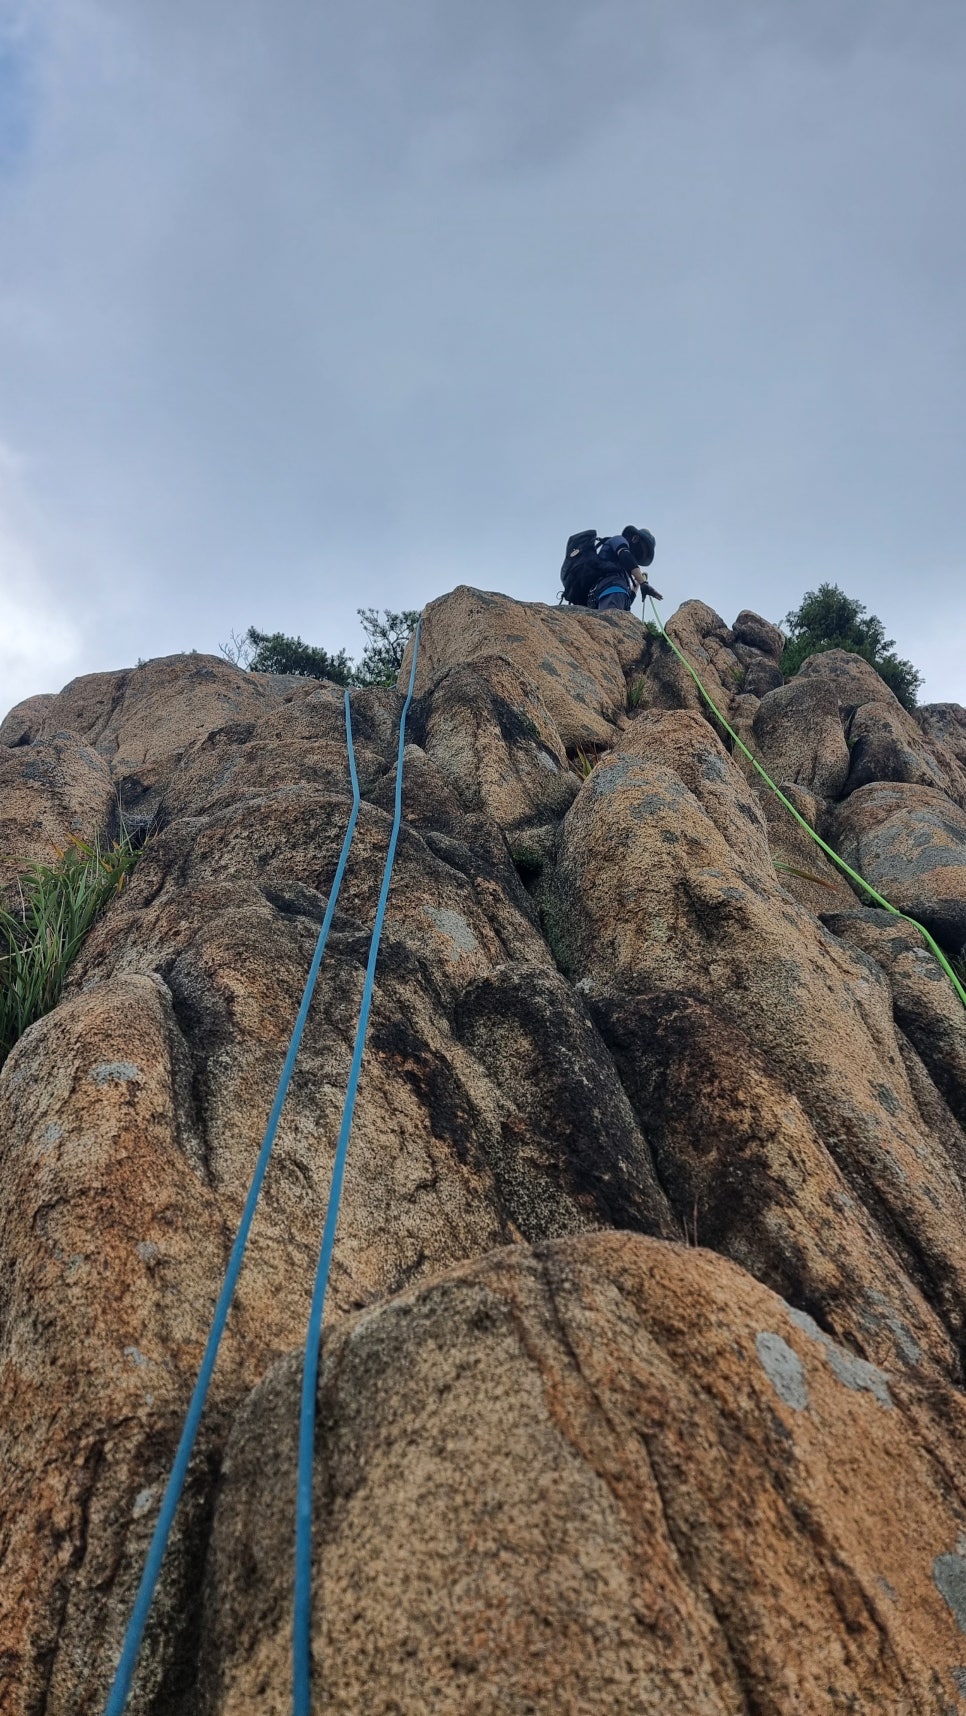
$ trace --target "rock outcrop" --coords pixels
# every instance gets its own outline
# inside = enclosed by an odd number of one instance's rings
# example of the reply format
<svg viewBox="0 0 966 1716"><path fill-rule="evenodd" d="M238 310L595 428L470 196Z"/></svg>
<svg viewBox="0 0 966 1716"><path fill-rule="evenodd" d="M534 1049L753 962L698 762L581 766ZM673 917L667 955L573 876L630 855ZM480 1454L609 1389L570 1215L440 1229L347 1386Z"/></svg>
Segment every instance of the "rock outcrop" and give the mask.
<svg viewBox="0 0 966 1716"><path fill-rule="evenodd" d="M335 1252L318 1400L314 1644L319 1712L760 1715L966 1710L966 1010L914 927L861 900L731 746L673 653L629 616L560 610L461 587L427 608L404 761L404 809ZM70 836L110 838L121 822L147 837L137 869L90 934L59 1005L25 1033L0 1073L0 1711L11 1716L95 1716L105 1697L336 868L350 803L342 691L321 682L254 675L196 654L91 677L17 707L0 727L0 847L17 863L50 860ZM302 1341L394 798L400 692L356 689L350 699L363 804L337 913L129 1706L139 1716L227 1716L288 1710L295 1441ZM949 704L907 714L867 663L833 650L782 683L778 629L747 611L730 627L704 603L687 602L668 627L722 710L812 827L958 958L966 941L966 714Z"/></svg>

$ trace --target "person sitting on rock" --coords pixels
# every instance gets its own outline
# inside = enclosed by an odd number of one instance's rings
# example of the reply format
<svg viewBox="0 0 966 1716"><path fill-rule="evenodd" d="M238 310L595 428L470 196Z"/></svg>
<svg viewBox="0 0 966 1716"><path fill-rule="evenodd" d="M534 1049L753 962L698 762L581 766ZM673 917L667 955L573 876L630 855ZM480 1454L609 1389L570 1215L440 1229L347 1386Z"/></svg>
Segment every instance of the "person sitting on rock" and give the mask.
<svg viewBox="0 0 966 1716"><path fill-rule="evenodd" d="M660 593L649 586L645 569L653 562L656 541L649 531L633 526L625 526L621 535L602 538L596 552L601 575L591 588L587 600L588 607L600 611L615 609L629 611L639 588L643 597L649 595L661 601Z"/></svg>

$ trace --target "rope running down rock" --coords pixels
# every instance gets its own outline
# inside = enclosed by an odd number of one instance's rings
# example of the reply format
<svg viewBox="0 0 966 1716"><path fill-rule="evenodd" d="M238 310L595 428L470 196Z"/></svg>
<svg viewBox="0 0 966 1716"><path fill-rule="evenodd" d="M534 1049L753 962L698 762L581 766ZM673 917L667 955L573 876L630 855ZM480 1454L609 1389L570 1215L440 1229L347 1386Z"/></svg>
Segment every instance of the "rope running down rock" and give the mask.
<svg viewBox="0 0 966 1716"><path fill-rule="evenodd" d="M371 1006L375 973L402 814L403 768L406 720L414 690L421 625L419 620L415 629L412 662L407 694L400 717L396 773L394 818L371 939L353 1054L335 1156L305 1348L300 1418L296 1518L293 1635L293 1716L311 1716L311 1616L312 1490L317 1381L324 1303L336 1235L344 1172Z"/></svg>
<svg viewBox="0 0 966 1716"><path fill-rule="evenodd" d="M917 920L895 907L859 874L829 845L821 838L779 788L723 716L702 683L695 669L668 633L652 598L651 607L662 636L696 684L700 693L721 725L778 799L826 856L873 900L877 905L909 923L920 932L951 982L960 1001L966 1006L966 989L956 973L950 961L929 931Z"/></svg>
<svg viewBox="0 0 966 1716"><path fill-rule="evenodd" d="M344 696L345 723L352 794L351 811L328 902L278 1086L213 1317L206 1347L164 1494L104 1715L121 1716L128 1697L174 1519L179 1504L220 1344L242 1266L246 1245L271 1153L331 927L359 812L360 798L352 737L349 691Z"/></svg>

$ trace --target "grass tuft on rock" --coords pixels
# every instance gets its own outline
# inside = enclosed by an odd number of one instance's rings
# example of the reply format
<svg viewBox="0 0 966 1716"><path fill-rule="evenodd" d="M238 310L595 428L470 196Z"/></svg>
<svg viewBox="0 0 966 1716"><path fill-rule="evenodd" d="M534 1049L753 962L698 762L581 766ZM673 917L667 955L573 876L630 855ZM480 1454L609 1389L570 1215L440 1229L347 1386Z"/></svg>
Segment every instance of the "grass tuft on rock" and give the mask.
<svg viewBox="0 0 966 1716"><path fill-rule="evenodd" d="M109 847L72 838L53 866L31 864L18 879L19 904L12 910L0 904L0 1067L27 1028L57 1004L70 967L99 913L123 886L139 855L139 849L127 833Z"/></svg>

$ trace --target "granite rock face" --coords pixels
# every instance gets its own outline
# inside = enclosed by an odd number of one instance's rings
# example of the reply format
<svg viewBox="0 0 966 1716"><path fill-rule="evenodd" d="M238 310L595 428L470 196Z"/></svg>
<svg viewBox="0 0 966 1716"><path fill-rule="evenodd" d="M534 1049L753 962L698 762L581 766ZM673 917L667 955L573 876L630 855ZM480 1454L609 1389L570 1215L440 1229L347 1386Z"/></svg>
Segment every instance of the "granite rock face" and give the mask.
<svg viewBox="0 0 966 1716"><path fill-rule="evenodd" d="M838 851L897 908L919 919L942 940L957 948L966 946L966 813L935 787L888 780L872 782L856 790L833 814L829 822Z"/></svg>
<svg viewBox="0 0 966 1716"><path fill-rule="evenodd" d="M678 659L632 617L561 610L462 587L428 607L404 760L404 806L331 1278L317 1413L315 1708L335 1712L801 1713L966 1711L966 1010L913 926L865 904L731 746ZM256 675L192 654L86 679L17 707L0 727L1 847L20 865L124 824L147 835L137 869L90 934L59 1005L24 1034L0 1073L0 1711L16 1716L93 1716L102 1708L336 868L351 801L342 690L327 683ZM400 692L358 689L349 695L362 805L334 925L129 1706L139 1716L234 1716L288 1710L294 1443L305 1324L395 792ZM966 936L965 715L948 704L908 716L866 662L832 651L780 686L778 628L745 611L733 626L693 600L668 625L713 697L807 822L955 953Z"/></svg>
<svg viewBox="0 0 966 1716"><path fill-rule="evenodd" d="M959 1524L966 1501L962 1459L966 1421L958 1391L896 1380L835 1342L810 1318L714 1255L624 1233L494 1253L349 1324L329 1341L319 1397L317 1569L327 1597L317 1634L319 1708L343 1712L565 1711L570 1716L631 1711L729 1716L738 1711L940 1710L957 1682L939 1667L962 1657ZM235 1716L257 1709L282 1715L290 1633L289 1532L298 1405L298 1364L283 1360L240 1412L226 1454L206 1588L203 1712Z"/></svg>

